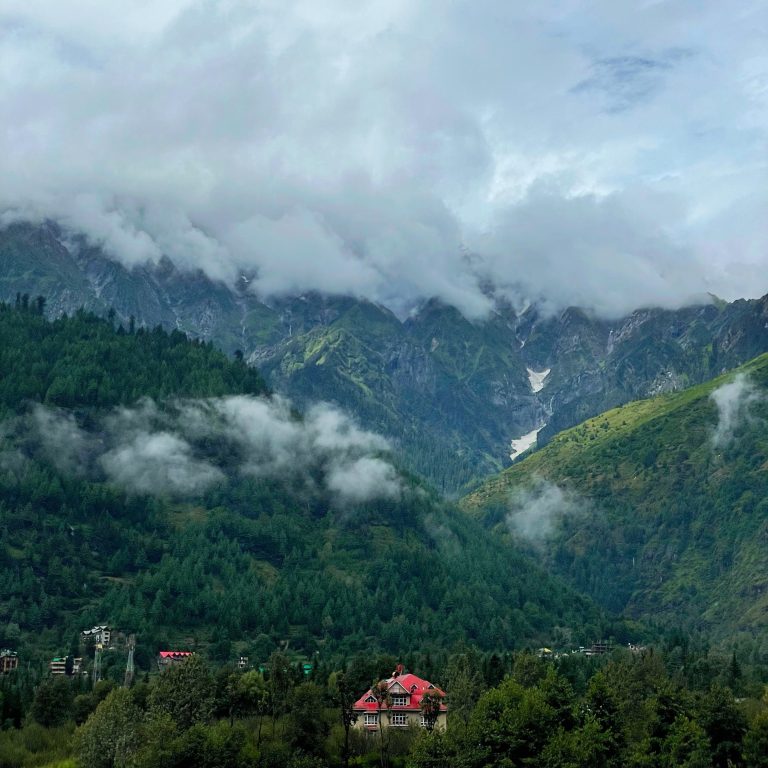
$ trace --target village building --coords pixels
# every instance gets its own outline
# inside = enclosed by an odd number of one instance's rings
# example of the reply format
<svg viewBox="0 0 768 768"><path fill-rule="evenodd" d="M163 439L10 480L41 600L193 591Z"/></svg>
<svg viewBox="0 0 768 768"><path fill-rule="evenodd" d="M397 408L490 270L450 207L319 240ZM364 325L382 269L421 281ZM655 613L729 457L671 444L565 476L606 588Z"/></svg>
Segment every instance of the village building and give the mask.
<svg viewBox="0 0 768 768"><path fill-rule="evenodd" d="M19 658L17 652L8 649L0 650L0 674L7 674L17 669L19 664Z"/></svg>
<svg viewBox="0 0 768 768"><path fill-rule="evenodd" d="M67 665L67 656L62 657L54 657L49 663L49 670L52 675L65 675L67 672L66 667ZM71 675L77 675L83 673L83 659L80 657L74 657L72 660L72 668Z"/></svg>
<svg viewBox="0 0 768 768"><path fill-rule="evenodd" d="M400 664L390 678L380 681L378 688L385 696L379 695L380 701L371 688L353 706L357 719L354 727L372 732L378 729L380 724L391 727L405 727L410 726L429 727L429 717L424 711L426 702L434 697L440 700L438 711L433 714L434 728L446 729L447 720L447 707L445 703L445 692L430 682L410 673L404 673Z"/></svg>
<svg viewBox="0 0 768 768"><path fill-rule="evenodd" d="M100 625L81 632L81 638L84 643L89 642L102 645L104 647L109 647L111 642L112 631L110 627L106 625Z"/></svg>
<svg viewBox="0 0 768 768"><path fill-rule="evenodd" d="M193 652L187 651L160 651L157 658L158 667L161 671L184 661L188 658L193 655Z"/></svg>
<svg viewBox="0 0 768 768"><path fill-rule="evenodd" d="M606 640L600 640L593 643L590 649L587 653L587 655L604 655L612 651L612 645L610 641Z"/></svg>

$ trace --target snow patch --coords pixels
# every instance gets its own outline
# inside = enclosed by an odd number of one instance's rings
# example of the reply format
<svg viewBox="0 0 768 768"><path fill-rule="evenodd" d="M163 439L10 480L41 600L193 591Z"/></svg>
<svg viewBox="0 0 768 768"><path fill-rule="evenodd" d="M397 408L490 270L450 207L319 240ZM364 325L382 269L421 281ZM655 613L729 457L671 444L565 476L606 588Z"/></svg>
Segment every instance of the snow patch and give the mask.
<svg viewBox="0 0 768 768"><path fill-rule="evenodd" d="M546 379L552 370L548 368L540 372L535 371L530 368L526 368L531 389L535 394L543 389Z"/></svg>
<svg viewBox="0 0 768 768"><path fill-rule="evenodd" d="M547 425L542 425L542 426L516 439L513 439L510 444L510 458L512 461L536 444L538 433Z"/></svg>

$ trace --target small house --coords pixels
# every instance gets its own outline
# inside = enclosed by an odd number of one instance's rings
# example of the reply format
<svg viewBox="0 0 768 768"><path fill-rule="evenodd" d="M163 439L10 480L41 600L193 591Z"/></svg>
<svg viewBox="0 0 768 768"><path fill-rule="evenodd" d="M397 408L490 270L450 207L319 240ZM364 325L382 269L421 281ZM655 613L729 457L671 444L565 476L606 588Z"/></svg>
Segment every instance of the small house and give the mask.
<svg viewBox="0 0 768 768"><path fill-rule="evenodd" d="M354 711L357 716L356 727L368 731L376 731L380 726L397 728L411 726L440 728L445 730L447 718L447 707L445 703L445 692L430 682L410 673L404 673L402 665L399 665L391 677L378 683L376 694L372 688L354 704ZM428 702L433 708L431 712L426 711Z"/></svg>
<svg viewBox="0 0 768 768"><path fill-rule="evenodd" d="M52 675L63 675L67 674L67 659L70 658L65 656L63 657L54 657L49 663L49 670ZM72 664L71 675L77 675L83 673L83 661L82 657L72 657Z"/></svg>
<svg viewBox="0 0 768 768"><path fill-rule="evenodd" d="M0 674L6 674L18 669L19 661L18 653L9 649L2 649L0 652Z"/></svg>
<svg viewBox="0 0 768 768"><path fill-rule="evenodd" d="M106 625L99 625L81 632L81 638L84 643L89 642L105 647L109 647L111 642L112 631L110 627Z"/></svg>

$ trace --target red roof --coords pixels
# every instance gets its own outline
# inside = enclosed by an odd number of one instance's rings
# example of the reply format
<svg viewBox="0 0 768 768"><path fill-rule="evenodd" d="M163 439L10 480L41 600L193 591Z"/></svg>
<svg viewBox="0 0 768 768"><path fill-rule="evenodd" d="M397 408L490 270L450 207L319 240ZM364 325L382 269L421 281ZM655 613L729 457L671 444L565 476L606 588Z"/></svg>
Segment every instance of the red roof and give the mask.
<svg viewBox="0 0 768 768"><path fill-rule="evenodd" d="M193 655L193 652L183 651L160 651L158 655L162 658L172 658L170 659L186 657Z"/></svg>
<svg viewBox="0 0 768 768"><path fill-rule="evenodd" d="M407 698L405 706L392 704L391 708L381 707L386 711L420 711L420 702L425 693L435 693L445 697L445 692L431 683L411 673L405 673L389 678L381 683L386 683L390 697L398 694L403 695L402 687ZM360 712L378 712L378 705L375 701L367 701L368 697L372 698L372 690L370 689L354 704L354 710ZM444 703L440 705L440 712L447 712L447 707Z"/></svg>

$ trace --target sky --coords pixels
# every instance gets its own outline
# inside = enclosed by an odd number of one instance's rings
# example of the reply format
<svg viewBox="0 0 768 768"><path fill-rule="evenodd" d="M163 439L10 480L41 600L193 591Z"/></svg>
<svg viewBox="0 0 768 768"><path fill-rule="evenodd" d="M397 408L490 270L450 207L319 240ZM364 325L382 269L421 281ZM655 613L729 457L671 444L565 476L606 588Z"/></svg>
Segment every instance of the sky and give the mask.
<svg viewBox="0 0 768 768"><path fill-rule="evenodd" d="M367 297L405 314L424 298L436 296L473 318L483 318L493 305L488 288L521 304L535 302L555 310L575 303L612 317L643 305L680 306L711 292L727 299L768 294L768 4L762 0L537 0L280 0L201 2L190 0L137 0L119 4L85 0L0 0L0 221L51 218L103 245L110 255L130 265L169 256L178 264L229 282L244 272L262 297L314 291Z"/></svg>

